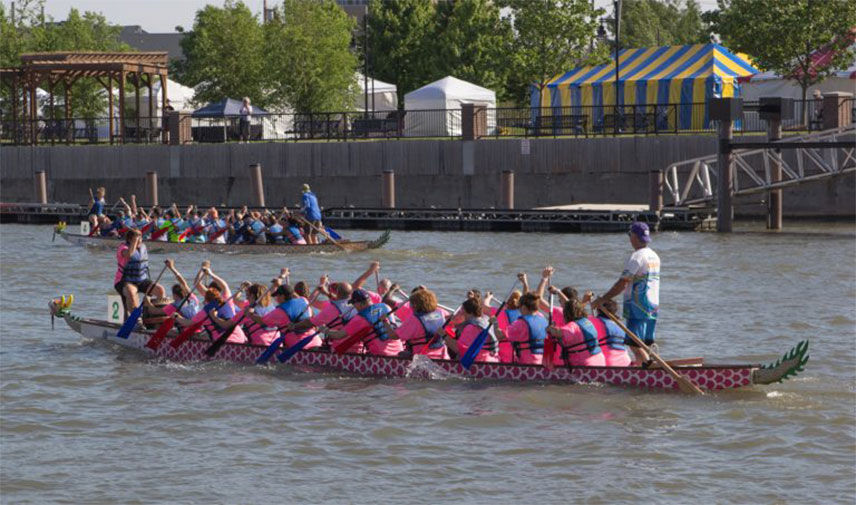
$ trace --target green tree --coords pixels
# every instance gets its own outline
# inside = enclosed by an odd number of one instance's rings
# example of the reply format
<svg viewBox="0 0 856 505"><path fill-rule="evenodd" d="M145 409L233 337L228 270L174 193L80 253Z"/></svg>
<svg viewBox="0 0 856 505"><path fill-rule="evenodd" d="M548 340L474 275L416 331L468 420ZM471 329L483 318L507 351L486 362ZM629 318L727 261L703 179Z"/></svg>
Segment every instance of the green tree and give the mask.
<svg viewBox="0 0 856 505"><path fill-rule="evenodd" d="M369 71L372 77L395 83L398 87L399 102L403 105L403 98L405 94L430 82L438 77L439 71L434 66L436 60L432 52L434 46L432 39L436 32L436 6L429 0L398 0L394 1L372 0L369 6L367 22L370 66Z"/></svg>
<svg viewBox="0 0 856 505"><path fill-rule="evenodd" d="M321 111L339 111L352 109L356 89L355 72L358 58L351 52L350 46L354 25L354 20L331 0L285 0L280 10L281 16L277 16L265 25L265 65L270 81L270 102L281 107L289 106L298 112Z"/></svg>
<svg viewBox="0 0 856 505"><path fill-rule="evenodd" d="M511 62L513 80L510 84L509 94L520 103L527 103L529 85L534 84L541 93L551 78L576 66L602 62L605 58L605 46L592 44L598 25L598 18L604 10L593 8L589 0L504 0L501 5L510 9L513 20L514 38L514 51Z"/></svg>
<svg viewBox="0 0 856 505"><path fill-rule="evenodd" d="M703 22L701 13L697 3L693 0L624 0L621 15L621 48L637 48L670 45L683 45L709 42L709 35ZM609 21L609 29L614 38L614 25Z"/></svg>
<svg viewBox="0 0 856 505"><path fill-rule="evenodd" d="M851 0L790 0L785 2L778 0L718 0L718 11L709 14L708 18L715 32L719 34L724 44L731 49L750 54L756 66L797 82L801 88L804 102L803 115L805 119L805 101L808 88L826 78L836 69L846 67L853 59L853 29L856 24L856 13ZM836 50L833 57L819 64L812 62L811 54L816 50L830 45Z"/></svg>
<svg viewBox="0 0 856 505"><path fill-rule="evenodd" d="M203 102L220 100L227 97L239 99L245 96L251 98L253 103L263 107L268 104L268 96L265 92L269 74L265 67L264 48L265 39L261 24L244 3L226 0L222 7L208 5L197 11L192 32L182 39L181 45L186 57L184 62L173 65L173 70L178 72L179 81L196 87L196 99Z"/></svg>
<svg viewBox="0 0 856 505"><path fill-rule="evenodd" d="M436 32L432 54L435 61L431 66L436 73L434 79L450 75L479 85L494 90L500 100L507 98L507 84L509 69L506 60L512 42L510 21L501 17L499 8L492 0L459 0L438 5Z"/></svg>

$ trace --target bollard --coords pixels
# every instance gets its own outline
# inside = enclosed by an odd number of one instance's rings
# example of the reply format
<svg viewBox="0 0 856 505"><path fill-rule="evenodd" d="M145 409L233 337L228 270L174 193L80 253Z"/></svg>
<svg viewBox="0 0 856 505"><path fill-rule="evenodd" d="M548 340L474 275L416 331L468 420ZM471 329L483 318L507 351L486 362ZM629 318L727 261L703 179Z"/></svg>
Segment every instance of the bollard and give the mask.
<svg viewBox="0 0 856 505"><path fill-rule="evenodd" d="M731 232L733 228L733 188L734 158L731 145L733 138L733 121L741 118L743 113L742 99L733 97L711 99L709 103L709 114L711 119L719 122L719 139L717 163L719 170L717 186L717 232Z"/></svg>
<svg viewBox="0 0 856 505"><path fill-rule="evenodd" d="M145 199L146 203L151 206L158 205L158 178L157 173L153 171L146 172Z"/></svg>
<svg viewBox="0 0 856 505"><path fill-rule="evenodd" d="M774 189L769 192L768 199L768 211L767 228L774 230L781 230L783 226L782 217L782 189ZM770 167L771 171L771 182L775 183L782 181L782 168L781 153L778 149L774 156ZM781 139L782 135L781 121L777 119L772 119L768 121L768 141L776 141Z"/></svg>
<svg viewBox="0 0 856 505"><path fill-rule="evenodd" d="M664 173L660 170L651 170L649 173L649 211L659 214L661 213L663 206Z"/></svg>
<svg viewBox="0 0 856 505"><path fill-rule="evenodd" d="M514 209L514 172L510 170L503 170L501 177L501 185L502 201L504 209Z"/></svg>
<svg viewBox="0 0 856 505"><path fill-rule="evenodd" d="M250 170L251 184L253 191L253 206L264 208L265 206L265 201L261 165L257 163L249 166Z"/></svg>
<svg viewBox="0 0 856 505"><path fill-rule="evenodd" d="M47 204L47 196L46 175L44 171L35 171L34 182L35 198L38 203L43 204Z"/></svg>
<svg viewBox="0 0 856 505"><path fill-rule="evenodd" d="M395 178L394 171L390 170L383 170L382 199L382 204L383 208L395 208Z"/></svg>

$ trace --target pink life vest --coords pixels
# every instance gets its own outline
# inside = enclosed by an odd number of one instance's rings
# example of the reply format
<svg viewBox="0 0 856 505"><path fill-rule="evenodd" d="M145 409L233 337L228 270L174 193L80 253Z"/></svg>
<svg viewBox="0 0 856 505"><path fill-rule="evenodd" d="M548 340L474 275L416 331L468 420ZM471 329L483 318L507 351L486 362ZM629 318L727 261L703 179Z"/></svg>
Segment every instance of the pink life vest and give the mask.
<svg viewBox="0 0 856 505"><path fill-rule="evenodd" d="M241 323L245 334L248 338L251 344L260 345L270 345L275 339L279 337L279 333L277 329L267 327L256 322L249 317L245 317ZM276 305L270 304L266 308L258 304L254 309L255 313L261 317L276 309ZM245 308L235 318L239 318L243 316Z"/></svg>
<svg viewBox="0 0 856 505"><path fill-rule="evenodd" d="M562 335L560 342L562 349L562 355L566 363L571 366L605 366L605 360L596 339L596 331L587 318L582 318L576 321L572 321L561 327ZM581 323L585 328L580 327Z"/></svg>
<svg viewBox="0 0 856 505"><path fill-rule="evenodd" d="M625 349L615 349L608 344L608 331L606 325L603 320L598 317L590 316L588 318L594 326L597 332L597 337L605 362L605 366L612 366L625 367L631 365L631 360Z"/></svg>

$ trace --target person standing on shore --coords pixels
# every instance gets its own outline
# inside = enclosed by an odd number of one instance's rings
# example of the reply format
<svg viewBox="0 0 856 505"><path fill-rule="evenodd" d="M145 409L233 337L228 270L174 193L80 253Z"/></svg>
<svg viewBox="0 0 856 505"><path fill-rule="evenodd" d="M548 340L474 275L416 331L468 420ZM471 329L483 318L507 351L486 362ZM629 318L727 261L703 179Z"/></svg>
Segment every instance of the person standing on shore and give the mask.
<svg viewBox="0 0 856 505"><path fill-rule="evenodd" d="M633 222L629 231L630 242L634 250L627 262L620 277L608 291L593 302L593 307L597 307L624 291L623 313L627 327L649 346L655 342L655 330L659 309L660 258L649 246L651 239L649 228L644 222ZM624 344L635 345L628 337Z"/></svg>
<svg viewBox="0 0 856 505"><path fill-rule="evenodd" d="M317 198L311 190L309 184L303 184L302 191L302 211L307 221L311 225L307 231L307 242L310 244L318 244L317 230L322 229L321 213Z"/></svg>
<svg viewBox="0 0 856 505"><path fill-rule="evenodd" d="M244 97L243 99L242 106L239 111L240 117L239 127L240 131L240 141L245 143L249 141L250 135L250 123L252 116L252 108L249 97Z"/></svg>

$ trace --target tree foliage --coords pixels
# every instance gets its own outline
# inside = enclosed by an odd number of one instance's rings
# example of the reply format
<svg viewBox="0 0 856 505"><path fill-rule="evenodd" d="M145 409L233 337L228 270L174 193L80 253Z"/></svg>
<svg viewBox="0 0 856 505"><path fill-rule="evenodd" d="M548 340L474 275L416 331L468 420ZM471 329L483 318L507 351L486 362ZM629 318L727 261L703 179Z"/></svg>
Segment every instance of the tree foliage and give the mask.
<svg viewBox="0 0 856 505"><path fill-rule="evenodd" d="M332 1L285 0L278 15L265 26L265 68L269 79L270 103L283 107L290 106L297 112L349 110L352 106L356 92L355 71L357 60L350 47L355 21Z"/></svg>
<svg viewBox="0 0 856 505"><path fill-rule="evenodd" d="M670 45L685 45L709 42L709 34L703 21L701 12L697 3L693 0L624 0L621 15L621 23L620 44L622 48L637 48ZM614 38L614 25L610 22L607 27Z"/></svg>
<svg viewBox="0 0 856 505"><path fill-rule="evenodd" d="M533 82L541 91L551 78L576 66L603 62L606 58L606 48L600 44L592 44L598 25L598 18L604 11L600 9L594 9L588 0L503 0L502 5L510 9L513 18L514 40L514 52L510 55L512 76L516 76L518 81L510 83L509 93L520 103L527 102L528 88Z"/></svg>
<svg viewBox="0 0 856 505"><path fill-rule="evenodd" d="M57 22L40 14L43 1L25 1L19 3L15 10L15 22L12 24L12 15L0 3L0 66L17 66L21 64L20 54L30 52L71 51L126 51L131 48L119 41L120 27L110 24L102 14L87 11L82 13L73 7L65 20ZM103 115L108 100L102 86L93 80L84 78L76 81L71 87L71 112L74 117L95 117ZM54 90L55 95L64 95L63 84L58 84ZM4 98L10 98L9 90L3 88Z"/></svg>
<svg viewBox="0 0 856 505"><path fill-rule="evenodd" d="M372 0L368 8L369 14L367 20L369 64L369 72L371 76L386 81L395 83L398 87L399 102L402 102L405 94L437 78L441 72L436 66L438 59L433 53L437 11L435 4L428 0L397 0L393 2L381 0ZM361 53L366 48L360 45Z"/></svg>
<svg viewBox="0 0 856 505"><path fill-rule="evenodd" d="M436 36L432 37L436 48L432 51L435 61L432 66L436 74L432 80L449 75L468 81L493 90L497 93L499 101L507 97L507 82L510 68L507 64L507 56L512 50L511 23L501 17L499 8L492 0L462 0L438 5L436 29Z"/></svg>
<svg viewBox="0 0 856 505"><path fill-rule="evenodd" d="M718 9L707 16L714 31L719 34L724 44L731 49L748 53L757 67L774 72L801 85L804 100L808 87L822 80L838 68L846 67L853 59L853 30L856 25L856 11L851 0L718 0ZM837 51L833 57L819 65L814 65L811 58L812 52L830 45Z"/></svg>
<svg viewBox="0 0 856 505"><path fill-rule="evenodd" d="M197 11L192 32L182 39L181 44L186 60L174 66L179 81L196 87L195 99L200 102L217 101L227 97L239 99L246 96L254 103L263 107L267 105L268 97L265 91L267 76L264 54L264 36L260 22L243 2L227 0L221 8L209 4Z"/></svg>

